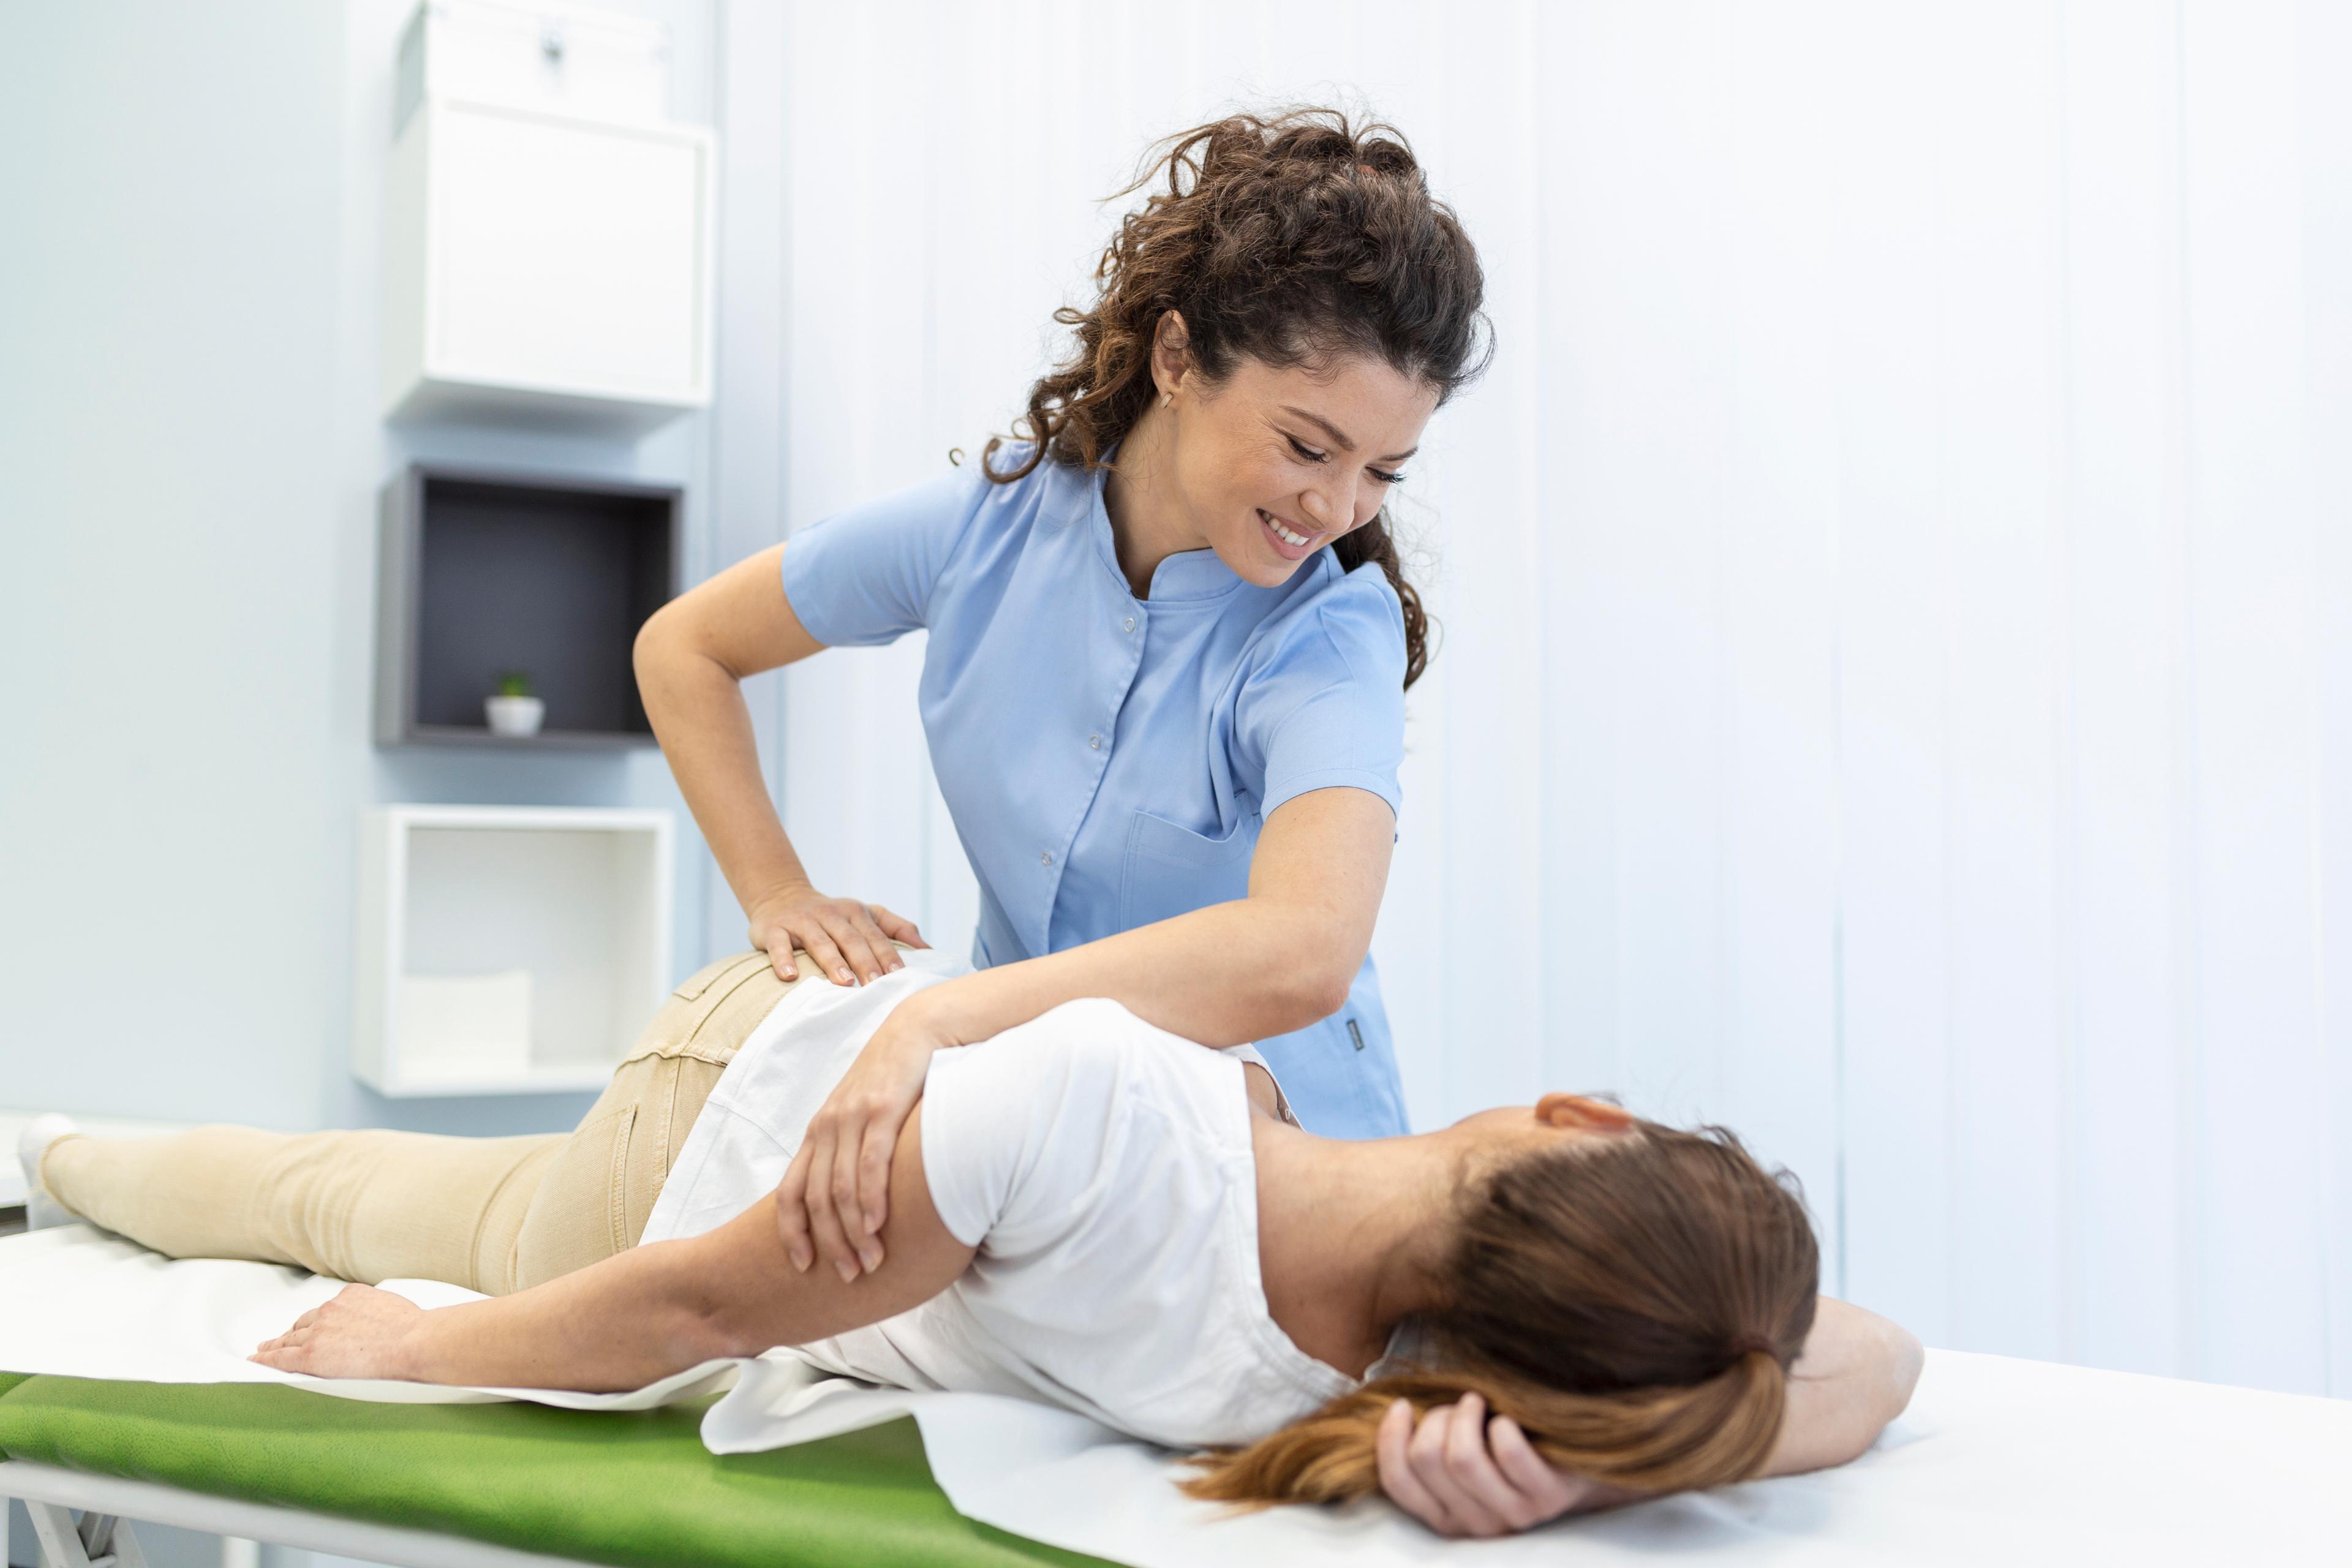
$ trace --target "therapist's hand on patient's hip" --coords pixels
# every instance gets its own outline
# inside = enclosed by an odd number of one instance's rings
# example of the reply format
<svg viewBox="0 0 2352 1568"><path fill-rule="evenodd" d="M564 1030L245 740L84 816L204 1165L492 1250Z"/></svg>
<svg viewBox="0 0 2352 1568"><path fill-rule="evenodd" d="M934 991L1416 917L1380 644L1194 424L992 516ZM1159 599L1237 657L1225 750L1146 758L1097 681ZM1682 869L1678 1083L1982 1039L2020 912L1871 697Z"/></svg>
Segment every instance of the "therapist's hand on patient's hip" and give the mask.
<svg viewBox="0 0 2352 1568"><path fill-rule="evenodd" d="M1435 1406L1415 1416L1413 1405L1400 1398L1387 1411L1377 1434L1376 1458L1381 1489L1391 1500L1441 1535L1491 1538L1530 1529L1570 1512L1622 1500L1614 1489L1557 1469L1538 1454L1521 1428L1506 1416L1489 1418L1485 1401L1473 1393L1451 1405Z"/></svg>
<svg viewBox="0 0 2352 1568"><path fill-rule="evenodd" d="M928 947L915 924L881 905L823 895L808 884L795 882L758 901L749 911L749 940L753 946L768 953L778 977L790 982L799 976L793 950L800 949L835 983L845 985L870 982L903 967L893 942L918 948Z"/></svg>
<svg viewBox="0 0 2352 1568"><path fill-rule="evenodd" d="M937 988L912 995L892 1009L812 1121L775 1195L780 1237L795 1268L805 1270L821 1256L848 1281L880 1266L884 1254L879 1234L887 1216L887 1185L896 1142L923 1089L931 1057L939 1049L966 1043L952 1033L937 1005Z"/></svg>

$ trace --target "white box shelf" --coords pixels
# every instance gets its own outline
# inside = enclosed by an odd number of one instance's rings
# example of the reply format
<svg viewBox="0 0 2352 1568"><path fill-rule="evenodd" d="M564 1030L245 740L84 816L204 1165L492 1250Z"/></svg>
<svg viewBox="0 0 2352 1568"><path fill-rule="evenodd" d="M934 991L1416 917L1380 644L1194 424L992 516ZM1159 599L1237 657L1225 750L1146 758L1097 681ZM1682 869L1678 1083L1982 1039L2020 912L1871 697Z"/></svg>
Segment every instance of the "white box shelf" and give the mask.
<svg viewBox="0 0 2352 1568"><path fill-rule="evenodd" d="M359 869L352 1063L354 1076L386 1096L405 1098L601 1089L670 988L674 824L667 811L630 809L392 805L363 814Z"/></svg>
<svg viewBox="0 0 2352 1568"><path fill-rule="evenodd" d="M605 434L641 433L710 402L715 180L714 136L699 126L587 117L494 100L426 95L394 143L387 188L381 395L389 418L456 418Z"/></svg>

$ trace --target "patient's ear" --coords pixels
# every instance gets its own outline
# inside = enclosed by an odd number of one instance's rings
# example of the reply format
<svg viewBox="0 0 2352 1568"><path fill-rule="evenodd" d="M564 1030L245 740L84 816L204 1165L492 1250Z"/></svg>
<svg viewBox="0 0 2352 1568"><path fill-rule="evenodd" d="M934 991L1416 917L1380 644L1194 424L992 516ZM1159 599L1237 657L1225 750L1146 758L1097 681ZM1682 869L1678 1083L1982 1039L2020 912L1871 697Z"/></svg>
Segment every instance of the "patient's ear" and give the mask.
<svg viewBox="0 0 2352 1568"><path fill-rule="evenodd" d="M1623 1108L1591 1097L1555 1092L1543 1097L1535 1107L1537 1120L1552 1127L1599 1131L1618 1131L1634 1126L1637 1118Z"/></svg>

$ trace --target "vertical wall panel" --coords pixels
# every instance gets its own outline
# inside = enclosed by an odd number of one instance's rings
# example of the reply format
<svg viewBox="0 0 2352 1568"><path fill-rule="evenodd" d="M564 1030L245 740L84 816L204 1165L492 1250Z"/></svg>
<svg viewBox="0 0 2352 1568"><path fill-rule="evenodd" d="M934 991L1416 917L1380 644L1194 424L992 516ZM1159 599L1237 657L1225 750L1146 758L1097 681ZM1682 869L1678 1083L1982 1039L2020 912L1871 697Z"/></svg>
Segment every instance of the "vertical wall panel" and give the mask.
<svg viewBox="0 0 2352 1568"><path fill-rule="evenodd" d="M2352 9L2314 2L2298 9L2305 321L2309 382L2305 435L2313 485L2311 513L2318 547L2315 610L2318 665L2320 892L2322 929L2320 994L2322 1044L2327 1076L2326 1124L2323 1139L2327 1192L2325 1287L2330 1394L2352 1397L2352 444L2343 437L2352 427L2352 101L2339 88L2352 77Z"/></svg>
<svg viewBox="0 0 2352 1568"><path fill-rule="evenodd" d="M2320 1292L2322 1084L2316 1031L2313 827L2316 772L2311 599L2316 559L2304 462L2301 213L2294 17L2291 4L2188 5L2183 43L2191 505L2189 559L2200 972L2202 1346L2195 1371L2221 1381L2291 1389L2322 1387L2325 1345Z"/></svg>
<svg viewBox="0 0 2352 1568"><path fill-rule="evenodd" d="M1526 1098L1536 1086L1552 1087L1540 975L1550 953L1544 917L1541 847L1549 825L1541 725L1525 701L1526 673L1541 666L1547 630L1542 457L1538 425L1540 362L1520 347L1540 307L1532 272L1496 276L1487 308L1506 342L1485 382L1463 397L1474 418L1436 416L1431 462L1416 457L1394 510L1409 541L1430 547L1443 647L1432 667L1445 682L1442 713L1416 696L1408 740L1417 754L1433 748L1439 801L1407 796L1401 832L1443 845L1443 930L1439 945L1406 963L1438 963L1444 980L1443 1015L1416 1020L1423 1029L1434 1022L1455 1045L1445 1052L1441 1079L1450 1111ZM1524 253L1539 243L1530 163L1524 155L1459 160L1445 189L1484 243ZM1444 145L1524 148L1534 132L1539 101L1532 70L1513 70L1487 92L1452 102L1437 120ZM1391 962L1384 970L1387 990L1421 983ZM1435 479L1444 485L1442 510L1424 499ZM1503 25L1525 29L1531 18L1514 11ZM1444 153L1426 137L1419 151L1434 160Z"/></svg>
<svg viewBox="0 0 2352 1568"><path fill-rule="evenodd" d="M1938 191L1937 290L1941 310L1941 475L1938 523L1947 601L1948 990L1952 1137L1951 1332L1958 1342L2017 1355L2054 1356L2059 1343L2059 1073L2056 958L2056 613L2051 532L2057 479L2056 166L2050 155L2057 125L2053 30L2047 7L2021 0L1944 13L1936 30Z"/></svg>
<svg viewBox="0 0 2352 1568"><path fill-rule="evenodd" d="M1539 844L1548 950L1543 1007L1552 1081L1579 1089L1622 1088L1627 1079L1621 1057L1619 868L1614 746L1616 661L1622 618L1616 577L1622 541L1602 475L1611 440L1613 357L1606 353L1601 326L1613 307L1596 191L1614 153L1616 126L1604 111L1610 56L1589 7L1541 6L1535 54L1543 64L1545 89L1537 131L1538 241L1546 291L1530 349L1544 368L1538 437L1547 461L1546 626L1538 671L1547 819Z"/></svg>
<svg viewBox="0 0 2352 1568"><path fill-rule="evenodd" d="M1845 305L1834 330L1842 482L1836 577L1843 1287L1855 1301L1897 1318L1933 1343L1950 1343L1952 1197L1948 941L1949 932L1946 572L1940 531L1943 322L1937 297L1939 181L1931 45L1902 13L1874 7L1848 11L1833 218L1833 288Z"/></svg>
<svg viewBox="0 0 2352 1568"><path fill-rule="evenodd" d="M1832 573L1838 521L1839 436L1832 385L1831 322L1840 304L1830 289L1832 68L1837 19L1829 6L1812 4L1769 14L1746 6L1728 10L1728 123L1747 129L1729 138L1725 244L1730 390L1722 504L1722 792L1725 951L1722 1098L1709 1111L1739 1131L1760 1157L1790 1165L1801 1177L1826 1241L1825 1269L1836 1278L1835 979L1836 845Z"/></svg>
<svg viewBox="0 0 2352 1568"><path fill-rule="evenodd" d="M2182 395L2176 17L2162 8L2114 0L2064 6L2063 47L2066 445L2061 563L2066 635L2062 868L2067 964L2069 1284L2063 1347L2069 1359L2149 1373L2183 1371L2183 1119L2180 943L2184 894L2173 824L2185 783L2175 767L2182 670Z"/></svg>
<svg viewBox="0 0 2352 1568"><path fill-rule="evenodd" d="M1597 148L1582 243L1598 265L1591 335L1608 378L1599 441L1590 456L1598 508L1593 522L1613 536L1617 614L1607 662L1618 805L1616 912L1620 933L1617 1086L1645 1113L1681 1123L1703 1117L1720 1099L1725 927L1722 896L1722 540L1729 359L1724 326L1726 37L1719 6L1692 3L1608 9L1593 46L1613 67L1593 84L1594 111L1611 116L1614 133Z"/></svg>

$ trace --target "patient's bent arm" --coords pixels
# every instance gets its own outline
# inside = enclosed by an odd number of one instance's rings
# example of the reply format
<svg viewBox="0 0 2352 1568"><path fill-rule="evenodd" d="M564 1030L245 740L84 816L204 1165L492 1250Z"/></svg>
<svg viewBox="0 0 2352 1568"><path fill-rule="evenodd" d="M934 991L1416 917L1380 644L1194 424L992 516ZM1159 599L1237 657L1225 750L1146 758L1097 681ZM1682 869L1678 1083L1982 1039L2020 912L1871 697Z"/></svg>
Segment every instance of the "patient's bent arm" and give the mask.
<svg viewBox="0 0 2352 1568"><path fill-rule="evenodd" d="M1530 1470L1523 1439L1487 1422L1475 1396L1417 1415L1393 1410L1382 1431L1380 1468L1382 1489L1392 1501L1441 1534L1479 1536L1528 1529L1561 1516L1616 1507L1652 1496L1554 1469L1551 1485ZM1826 1297L1819 1299L1812 1330L1791 1372L1784 1422L1761 1475L1781 1476L1826 1468L1859 1458L1907 1404L1924 1359L1918 1342L1901 1327L1865 1310ZM1483 1442L1468 1435L1483 1429Z"/></svg>
<svg viewBox="0 0 2352 1568"><path fill-rule="evenodd" d="M937 1295L963 1272L974 1252L955 1238L936 1213L922 1166L919 1107L893 1162L887 1260L873 1272L846 1282L831 1270L794 1268L778 1236L772 1194L719 1229L698 1237L646 1245L512 1296L408 1315L367 1309L364 1287L346 1293L361 1306L321 1315L299 1342L255 1358L286 1370L335 1376L379 1376L451 1384L614 1392L634 1389L706 1361L829 1337L891 1317ZM359 1343L371 1331L385 1338L379 1351Z"/></svg>
<svg viewBox="0 0 2352 1568"><path fill-rule="evenodd" d="M1923 1365L1924 1352L1916 1338L1886 1319L1835 1299L1822 1297L1803 1351L1790 1372L1788 1404L1780 1434L1763 1473L1768 1476L1790 1475L1844 1463L1866 1452L1883 1428L1906 1407Z"/></svg>

